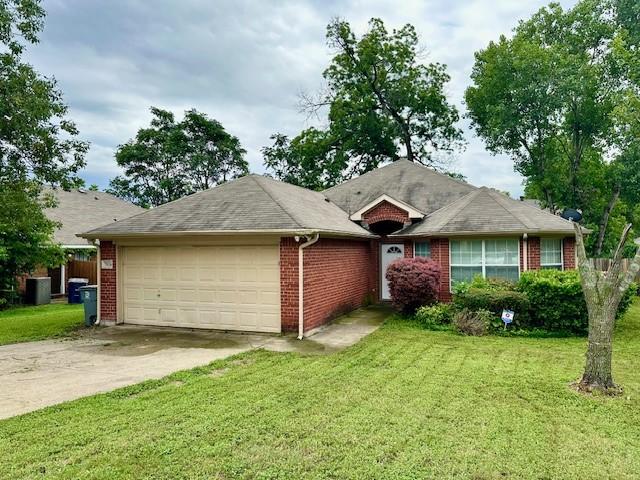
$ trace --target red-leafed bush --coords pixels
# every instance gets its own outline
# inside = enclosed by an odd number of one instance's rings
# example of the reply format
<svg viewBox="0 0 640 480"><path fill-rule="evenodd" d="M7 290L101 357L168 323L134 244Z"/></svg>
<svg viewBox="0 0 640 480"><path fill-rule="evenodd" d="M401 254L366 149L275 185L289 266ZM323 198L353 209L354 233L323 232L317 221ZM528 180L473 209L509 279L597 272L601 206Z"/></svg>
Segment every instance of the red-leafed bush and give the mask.
<svg viewBox="0 0 640 480"><path fill-rule="evenodd" d="M440 276L440 266L431 259L424 257L405 258L394 261L387 267L386 278L389 282L390 293L393 305L399 310L406 314L413 314L419 307L435 303L438 295Z"/></svg>

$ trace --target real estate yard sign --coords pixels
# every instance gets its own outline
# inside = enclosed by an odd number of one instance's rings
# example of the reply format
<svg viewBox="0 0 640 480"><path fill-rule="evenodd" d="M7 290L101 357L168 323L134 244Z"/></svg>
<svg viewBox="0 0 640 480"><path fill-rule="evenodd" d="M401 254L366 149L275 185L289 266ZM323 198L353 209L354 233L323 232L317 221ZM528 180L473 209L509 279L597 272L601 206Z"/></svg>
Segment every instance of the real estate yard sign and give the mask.
<svg viewBox="0 0 640 480"><path fill-rule="evenodd" d="M505 330L507 326L507 325L513 322L514 317L515 313L511 310L504 309L502 313L502 317L501 317L504 324Z"/></svg>

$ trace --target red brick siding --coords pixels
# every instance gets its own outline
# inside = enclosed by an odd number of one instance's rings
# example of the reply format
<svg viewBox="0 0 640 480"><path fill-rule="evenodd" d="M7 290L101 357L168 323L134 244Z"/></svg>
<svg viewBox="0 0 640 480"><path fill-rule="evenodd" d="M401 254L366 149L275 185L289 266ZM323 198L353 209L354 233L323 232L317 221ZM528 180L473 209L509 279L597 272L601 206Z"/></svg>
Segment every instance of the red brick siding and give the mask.
<svg viewBox="0 0 640 480"><path fill-rule="evenodd" d="M100 241L100 259L105 260L109 259L113 260L113 269L100 269L100 317L101 321L117 321L117 305L116 301L117 295L117 269L116 246L110 241Z"/></svg>
<svg viewBox="0 0 640 480"><path fill-rule="evenodd" d="M575 238L573 237L567 237L563 239L563 257L564 269L576 269Z"/></svg>
<svg viewBox="0 0 640 480"><path fill-rule="evenodd" d="M529 237L528 242L528 253L529 251L528 260L528 270L540 270L541 255L540 248L541 243L539 237Z"/></svg>
<svg viewBox="0 0 640 480"><path fill-rule="evenodd" d="M282 238L280 244L280 267L281 325L283 331L296 331L298 327L298 243L292 238Z"/></svg>
<svg viewBox="0 0 640 480"><path fill-rule="evenodd" d="M451 301L450 284L449 247L449 240L446 238L435 238L430 240L431 258L439 264L441 268L440 285L439 300L445 302Z"/></svg>
<svg viewBox="0 0 640 480"><path fill-rule="evenodd" d="M316 328L326 323L337 315L360 306L368 294L374 293L375 287L371 285L372 249L374 242L366 241L327 239L320 239L318 243L304 249L304 319L305 331ZM298 271L297 267L298 257L298 245L292 238L283 238L280 245L281 300L282 331L296 331L298 327Z"/></svg>
<svg viewBox="0 0 640 480"><path fill-rule="evenodd" d="M405 240L404 243L404 257L407 258L413 258L414 254L414 246L413 241L409 240Z"/></svg>
<svg viewBox="0 0 640 480"><path fill-rule="evenodd" d="M381 289L380 262L380 240L372 240L370 243L371 260L370 271L370 285L372 290L373 300L378 303L381 299Z"/></svg>
<svg viewBox="0 0 640 480"><path fill-rule="evenodd" d="M386 201L383 201L363 214L362 219L363 223L370 225L382 221L393 221L405 224L410 223L408 212Z"/></svg>

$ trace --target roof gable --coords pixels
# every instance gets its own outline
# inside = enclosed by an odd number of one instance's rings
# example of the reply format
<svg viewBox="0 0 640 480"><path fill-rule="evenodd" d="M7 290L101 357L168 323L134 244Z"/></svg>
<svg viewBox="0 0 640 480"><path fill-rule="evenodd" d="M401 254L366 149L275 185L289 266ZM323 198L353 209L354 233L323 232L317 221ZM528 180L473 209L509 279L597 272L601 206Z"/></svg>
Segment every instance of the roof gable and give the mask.
<svg viewBox="0 0 640 480"><path fill-rule="evenodd" d="M420 219L424 217L424 214L407 204L403 202L396 200L388 195L383 194L357 211L350 215L350 219L354 221L361 221L364 215L383 203L386 202L397 207L406 212L409 218Z"/></svg>
<svg viewBox="0 0 640 480"><path fill-rule="evenodd" d="M432 169L404 159L400 159L394 162L328 189L322 193L344 210L351 214L358 212L384 194L411 207L423 214L429 214L451 203L473 191L476 187L438 172Z"/></svg>

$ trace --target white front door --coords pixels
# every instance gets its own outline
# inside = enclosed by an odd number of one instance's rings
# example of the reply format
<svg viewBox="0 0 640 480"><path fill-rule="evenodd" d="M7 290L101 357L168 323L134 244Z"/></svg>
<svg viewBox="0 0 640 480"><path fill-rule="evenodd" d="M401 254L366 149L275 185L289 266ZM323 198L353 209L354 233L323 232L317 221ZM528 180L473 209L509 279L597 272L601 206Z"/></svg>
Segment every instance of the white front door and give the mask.
<svg viewBox="0 0 640 480"><path fill-rule="evenodd" d="M390 296L389 285L386 276L387 267L396 259L404 257L404 244L381 244L381 269L382 285L381 296L382 300L390 300Z"/></svg>

